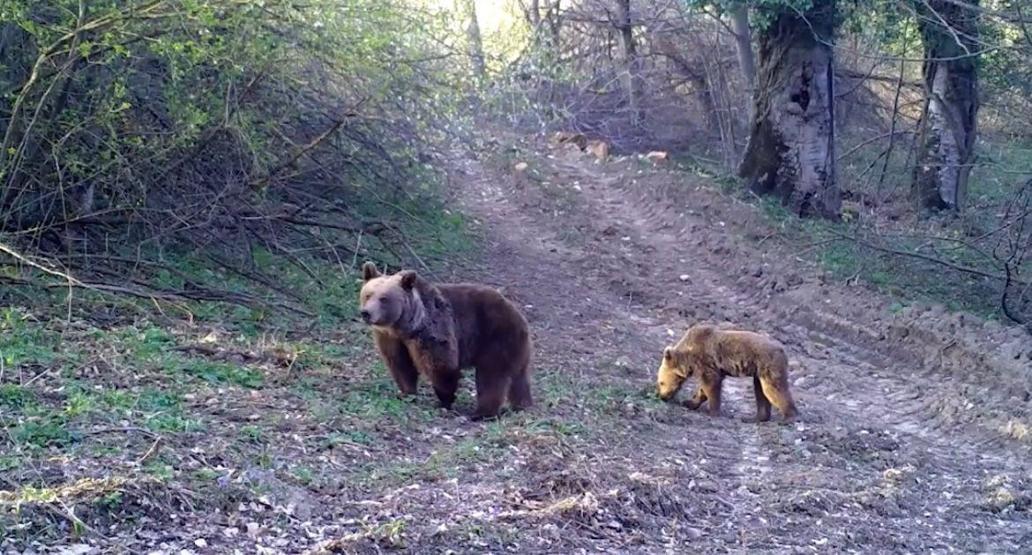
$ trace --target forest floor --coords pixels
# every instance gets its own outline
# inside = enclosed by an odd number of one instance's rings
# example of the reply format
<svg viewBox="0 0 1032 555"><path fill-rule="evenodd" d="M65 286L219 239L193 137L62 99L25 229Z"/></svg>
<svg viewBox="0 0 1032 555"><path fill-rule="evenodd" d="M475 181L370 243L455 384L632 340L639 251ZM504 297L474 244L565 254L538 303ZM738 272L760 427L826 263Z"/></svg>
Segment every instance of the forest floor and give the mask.
<svg viewBox="0 0 1032 555"><path fill-rule="evenodd" d="M453 207L469 217L481 247L428 276L439 280L475 280L498 286L525 311L535 337L534 409L485 423L470 423L471 380L467 380L456 412L435 409L432 392L401 402L358 323L320 334L299 331L269 338L211 324L155 319L112 320L100 336L96 323L30 321L25 344L50 345L43 323L66 344L93 345L71 365L65 355L38 356L34 367L0 373L0 407L7 440L0 440L0 552L287 553L459 553L902 552L1023 552L1032 542L1032 346L1022 331L932 306L909 305L830 274L803 255L814 246L783 235L762 208L721 191L706 178L629 156L604 162L538 137L496 143L480 161L456 153L450 180ZM663 346L674 342L689 324L701 321L726 322L770 334L787 346L792 364L792 387L801 415L795 423L745 424L737 419L754 411L750 380L728 380L722 418L655 400L655 374Z"/></svg>

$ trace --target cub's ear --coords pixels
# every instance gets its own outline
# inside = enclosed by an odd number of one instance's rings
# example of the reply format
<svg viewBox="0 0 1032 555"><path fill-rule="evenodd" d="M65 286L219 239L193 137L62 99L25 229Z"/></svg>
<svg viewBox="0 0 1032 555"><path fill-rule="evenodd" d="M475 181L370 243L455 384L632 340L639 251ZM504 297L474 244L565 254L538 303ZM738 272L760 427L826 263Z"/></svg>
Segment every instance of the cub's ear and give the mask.
<svg viewBox="0 0 1032 555"><path fill-rule="evenodd" d="M418 277L416 272L412 270L404 270L398 274L400 277L400 282L403 289L407 290L411 290L414 286Z"/></svg>
<svg viewBox="0 0 1032 555"><path fill-rule="evenodd" d="M381 275L377 269L375 263L368 261L363 264L362 269L362 273L363 281L368 281Z"/></svg>
<svg viewBox="0 0 1032 555"><path fill-rule="evenodd" d="M664 354L663 352L664 360L665 360L669 362L673 361L673 351L672 347L668 346L664 348Z"/></svg>

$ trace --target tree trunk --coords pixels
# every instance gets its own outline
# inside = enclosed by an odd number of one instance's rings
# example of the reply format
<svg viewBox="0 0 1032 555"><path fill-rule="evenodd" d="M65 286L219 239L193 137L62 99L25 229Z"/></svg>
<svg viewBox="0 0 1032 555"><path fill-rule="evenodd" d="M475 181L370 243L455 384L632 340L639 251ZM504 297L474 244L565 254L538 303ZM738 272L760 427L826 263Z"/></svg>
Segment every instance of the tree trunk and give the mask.
<svg viewBox="0 0 1032 555"><path fill-rule="evenodd" d="M459 6L462 15L465 19L467 24L466 30L468 55L469 55L474 75L478 82L482 82L486 75L486 67L478 16L476 9L475 0L459 0Z"/></svg>
<svg viewBox="0 0 1032 555"><path fill-rule="evenodd" d="M977 83L978 41L977 8L979 0L967 0L971 9L949 0L929 0L917 3L918 17L925 55L923 71L926 98L921 120L918 151L911 192L920 209L935 210L961 210L964 204L974 151L977 113L979 106Z"/></svg>
<svg viewBox="0 0 1032 555"><path fill-rule="evenodd" d="M758 194L775 194L796 214L838 218L842 200L835 180L833 61L832 44L836 23L835 0L815 0L813 7L801 16L795 12L783 11L774 14L768 27L759 34L759 71L748 144L738 172Z"/></svg>
<svg viewBox="0 0 1032 555"><path fill-rule="evenodd" d="M617 26L619 33L623 67L622 78L628 99L628 107L631 113L632 123L638 125L641 119L640 114L640 95L641 87L638 81L637 60L636 46L633 34L633 24L630 0L617 0L618 8L618 21Z"/></svg>
<svg viewBox="0 0 1032 555"><path fill-rule="evenodd" d="M735 38L737 54L741 71L750 95L755 90L756 71L754 54L752 48L752 42L751 31L748 18L748 9L746 5L737 6L731 11L732 27Z"/></svg>

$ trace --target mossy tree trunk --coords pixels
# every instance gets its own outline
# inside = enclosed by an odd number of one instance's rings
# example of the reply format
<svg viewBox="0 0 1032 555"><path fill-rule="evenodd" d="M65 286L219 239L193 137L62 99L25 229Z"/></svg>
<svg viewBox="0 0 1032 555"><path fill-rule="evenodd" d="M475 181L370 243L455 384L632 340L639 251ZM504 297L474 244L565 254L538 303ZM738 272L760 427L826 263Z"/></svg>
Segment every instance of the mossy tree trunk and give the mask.
<svg viewBox="0 0 1032 555"><path fill-rule="evenodd" d="M967 6L953 0L919 0L916 5L919 27L924 47L923 75L926 95L921 121L917 157L912 180L912 195L921 211L961 210L964 204L974 153L977 114L979 107L977 74L978 50L978 0L967 0Z"/></svg>
<svg viewBox="0 0 1032 555"><path fill-rule="evenodd" d="M833 41L837 22L834 0L814 0L812 8L801 14L786 8L770 14L770 23L758 31L759 64L749 140L737 173L748 181L748 186L759 195L775 195L796 214L838 218L842 198L836 184L834 137Z"/></svg>

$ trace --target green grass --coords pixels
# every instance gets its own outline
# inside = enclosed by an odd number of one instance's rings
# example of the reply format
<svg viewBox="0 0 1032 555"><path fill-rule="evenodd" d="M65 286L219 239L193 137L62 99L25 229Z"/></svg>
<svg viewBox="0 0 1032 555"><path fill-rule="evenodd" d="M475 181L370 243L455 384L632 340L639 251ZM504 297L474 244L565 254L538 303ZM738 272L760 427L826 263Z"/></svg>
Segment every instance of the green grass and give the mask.
<svg viewBox="0 0 1032 555"><path fill-rule="evenodd" d="M0 310L0 356L5 367L10 368L28 365L36 365L47 366L55 362L58 358L57 348L60 343L60 335L46 327L44 323L37 321L25 310L17 307L6 307Z"/></svg>
<svg viewBox="0 0 1032 555"><path fill-rule="evenodd" d="M262 371L235 364L201 359L182 359L174 362L172 367L167 371L176 378L180 373L200 379L211 384L230 384L249 389L257 389L262 387L265 378Z"/></svg>
<svg viewBox="0 0 1032 555"><path fill-rule="evenodd" d="M0 384L0 408L4 408L5 412L25 409L27 407L35 404L35 394L25 387L14 384Z"/></svg>
<svg viewBox="0 0 1032 555"><path fill-rule="evenodd" d="M10 437L15 444L33 448L64 447L72 443L74 439L68 425L70 421L59 413L42 413L27 417L13 427L10 431Z"/></svg>

